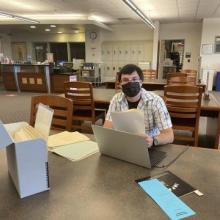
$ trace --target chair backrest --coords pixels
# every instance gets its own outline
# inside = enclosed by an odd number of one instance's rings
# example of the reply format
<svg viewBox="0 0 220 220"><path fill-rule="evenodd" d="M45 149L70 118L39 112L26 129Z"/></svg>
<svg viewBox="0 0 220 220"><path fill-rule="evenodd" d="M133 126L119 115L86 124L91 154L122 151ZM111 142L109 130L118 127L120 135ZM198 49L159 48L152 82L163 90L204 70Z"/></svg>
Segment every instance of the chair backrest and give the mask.
<svg viewBox="0 0 220 220"><path fill-rule="evenodd" d="M35 120L37 109L37 105L40 103L47 105L54 110L53 118L51 128L55 130L66 130L70 131L71 129L72 121L72 117L73 105L72 100L60 96L48 95L42 95L38 96L33 96L31 102L31 108L30 123L33 127Z"/></svg>
<svg viewBox="0 0 220 220"><path fill-rule="evenodd" d="M196 85L196 78L194 77L188 76L188 74L186 73L169 73L167 76L167 85Z"/></svg>
<svg viewBox="0 0 220 220"><path fill-rule="evenodd" d="M197 74L197 70L187 69L185 69L181 72L187 73L191 73L194 74L192 73Z"/></svg>
<svg viewBox="0 0 220 220"><path fill-rule="evenodd" d="M182 73L186 73L188 77L194 77L196 81L197 77L197 70L187 69L186 69L182 71L184 72Z"/></svg>
<svg viewBox="0 0 220 220"><path fill-rule="evenodd" d="M64 84L65 96L66 98L70 98L73 102L73 111L78 110L94 110L93 88L93 87L91 82L81 82L77 81L75 82L65 82Z"/></svg>
<svg viewBox="0 0 220 220"><path fill-rule="evenodd" d="M93 95L93 88L92 83L88 82L82 82L76 81L78 82L68 82L64 83L65 97L72 99L73 103L73 109L72 116L73 114L72 123L72 129L79 129L84 130L85 128L84 124L86 124L85 121L89 121L93 124L100 118L104 119L105 115L105 111L100 109L95 109L95 105Z"/></svg>
<svg viewBox="0 0 220 220"><path fill-rule="evenodd" d="M172 120L173 126L174 129L181 130L185 130L189 131L193 133L192 137L179 137L178 136L179 140L184 140L193 142L194 146L198 146L198 131L200 112L201 105L202 89L201 87L186 85L181 86L179 85L168 85L164 87L164 96L166 104Z"/></svg>
<svg viewBox="0 0 220 220"><path fill-rule="evenodd" d="M144 80L152 80L157 78L157 75L156 70L149 69L145 69L143 70Z"/></svg>
<svg viewBox="0 0 220 220"><path fill-rule="evenodd" d="M119 76L119 72L116 73L115 85L115 89L121 89L120 85Z"/></svg>

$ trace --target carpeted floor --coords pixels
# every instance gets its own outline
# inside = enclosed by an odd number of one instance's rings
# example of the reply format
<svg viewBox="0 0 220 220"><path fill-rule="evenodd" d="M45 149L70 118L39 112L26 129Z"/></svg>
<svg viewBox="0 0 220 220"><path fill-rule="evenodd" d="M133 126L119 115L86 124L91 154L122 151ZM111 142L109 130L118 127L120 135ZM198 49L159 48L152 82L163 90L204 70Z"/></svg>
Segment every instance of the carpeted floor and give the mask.
<svg viewBox="0 0 220 220"><path fill-rule="evenodd" d="M31 96L36 95L38 94L30 93L22 93L10 92L0 91L0 120L4 122L5 123L11 123L21 121L25 121L29 122L30 111L31 103Z"/></svg>

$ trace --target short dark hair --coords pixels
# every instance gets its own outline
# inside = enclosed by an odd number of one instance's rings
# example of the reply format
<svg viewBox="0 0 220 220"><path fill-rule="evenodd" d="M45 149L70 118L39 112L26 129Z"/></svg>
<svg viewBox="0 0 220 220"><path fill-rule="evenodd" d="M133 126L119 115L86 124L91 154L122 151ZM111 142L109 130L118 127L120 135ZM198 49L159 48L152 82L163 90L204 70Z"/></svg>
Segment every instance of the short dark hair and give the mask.
<svg viewBox="0 0 220 220"><path fill-rule="evenodd" d="M141 80L143 81L144 79L143 73L141 69L137 66L133 64L128 64L124 66L123 66L118 75L118 79L120 83L121 79L121 75L124 74L131 74L135 71L137 72Z"/></svg>

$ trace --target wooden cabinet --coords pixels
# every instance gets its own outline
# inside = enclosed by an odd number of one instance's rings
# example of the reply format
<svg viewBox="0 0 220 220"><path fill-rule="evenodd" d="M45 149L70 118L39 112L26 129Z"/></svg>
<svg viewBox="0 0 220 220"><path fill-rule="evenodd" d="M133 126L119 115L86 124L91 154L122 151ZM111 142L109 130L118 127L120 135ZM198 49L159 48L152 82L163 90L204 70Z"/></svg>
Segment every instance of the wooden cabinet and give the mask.
<svg viewBox="0 0 220 220"><path fill-rule="evenodd" d="M19 74L18 72L18 82L20 90L21 91L38 92L48 92L46 80L46 78L44 73L33 73L23 72L25 73L20 72Z"/></svg>
<svg viewBox="0 0 220 220"><path fill-rule="evenodd" d="M2 78L4 86L5 89L11 91L17 91L17 87L15 78L14 73L15 72L2 72Z"/></svg>
<svg viewBox="0 0 220 220"><path fill-rule="evenodd" d="M52 74L50 75L51 81L51 92L54 93L63 93L64 91L64 82L68 82L69 80L69 75L65 74Z"/></svg>

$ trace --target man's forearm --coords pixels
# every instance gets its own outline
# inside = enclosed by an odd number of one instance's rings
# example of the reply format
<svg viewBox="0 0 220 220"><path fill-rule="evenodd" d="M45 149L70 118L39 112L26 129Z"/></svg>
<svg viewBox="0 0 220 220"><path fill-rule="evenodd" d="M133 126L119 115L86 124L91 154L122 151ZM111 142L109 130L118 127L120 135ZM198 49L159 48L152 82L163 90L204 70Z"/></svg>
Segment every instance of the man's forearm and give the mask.
<svg viewBox="0 0 220 220"><path fill-rule="evenodd" d="M159 135L155 136L156 140L158 141L158 145L162 145L166 144L171 143L174 141L174 136L172 128L167 128L169 129L166 129L162 131L161 132Z"/></svg>

